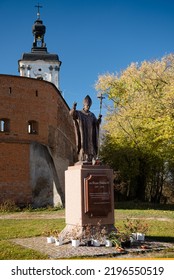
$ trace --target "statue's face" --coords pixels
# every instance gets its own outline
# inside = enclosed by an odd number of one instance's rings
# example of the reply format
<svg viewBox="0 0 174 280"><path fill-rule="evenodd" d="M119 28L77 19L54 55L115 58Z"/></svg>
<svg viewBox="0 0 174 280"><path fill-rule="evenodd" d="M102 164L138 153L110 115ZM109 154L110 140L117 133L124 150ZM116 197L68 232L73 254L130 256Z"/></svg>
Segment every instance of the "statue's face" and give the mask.
<svg viewBox="0 0 174 280"><path fill-rule="evenodd" d="M85 112L88 112L90 108L89 104L84 104L83 109Z"/></svg>

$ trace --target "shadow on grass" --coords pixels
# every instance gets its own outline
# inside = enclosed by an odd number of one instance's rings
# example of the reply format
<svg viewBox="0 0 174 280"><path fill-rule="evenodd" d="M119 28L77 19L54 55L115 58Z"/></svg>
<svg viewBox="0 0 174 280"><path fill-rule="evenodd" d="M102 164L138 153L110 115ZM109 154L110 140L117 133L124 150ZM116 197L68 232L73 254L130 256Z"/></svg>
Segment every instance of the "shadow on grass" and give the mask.
<svg viewBox="0 0 174 280"><path fill-rule="evenodd" d="M169 211L174 210L174 204L156 204L144 202L136 201L118 201L120 202L115 201L115 209L131 209L148 210L146 209L152 210L150 209L157 210L166 210L164 211L171 210Z"/></svg>
<svg viewBox="0 0 174 280"><path fill-rule="evenodd" d="M162 242L160 243L164 242L169 243L173 243L173 247L174 245L174 237L168 236L147 236L146 239L148 241L153 241Z"/></svg>

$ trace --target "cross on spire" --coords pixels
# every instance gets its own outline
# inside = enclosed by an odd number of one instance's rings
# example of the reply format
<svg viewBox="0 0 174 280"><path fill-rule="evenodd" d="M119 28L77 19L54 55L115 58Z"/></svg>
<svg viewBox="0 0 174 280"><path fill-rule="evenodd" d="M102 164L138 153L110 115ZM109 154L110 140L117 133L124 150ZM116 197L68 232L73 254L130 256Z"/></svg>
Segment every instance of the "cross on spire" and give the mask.
<svg viewBox="0 0 174 280"><path fill-rule="evenodd" d="M39 20L40 18L40 8L42 8L42 6L38 3L39 4L34 6L38 9L37 16Z"/></svg>

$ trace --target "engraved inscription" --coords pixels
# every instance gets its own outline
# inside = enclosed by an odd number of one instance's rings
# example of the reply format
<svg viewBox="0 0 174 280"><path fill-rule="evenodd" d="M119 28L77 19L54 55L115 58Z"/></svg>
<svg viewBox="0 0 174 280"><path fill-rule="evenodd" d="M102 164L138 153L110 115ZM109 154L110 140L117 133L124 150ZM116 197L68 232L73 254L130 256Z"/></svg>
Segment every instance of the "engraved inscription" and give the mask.
<svg viewBox="0 0 174 280"><path fill-rule="evenodd" d="M98 217L107 216L108 214L111 210L111 186L109 178L106 175L92 174L86 178L84 179L84 183L85 191L84 189L85 203L85 213L89 215L91 217Z"/></svg>

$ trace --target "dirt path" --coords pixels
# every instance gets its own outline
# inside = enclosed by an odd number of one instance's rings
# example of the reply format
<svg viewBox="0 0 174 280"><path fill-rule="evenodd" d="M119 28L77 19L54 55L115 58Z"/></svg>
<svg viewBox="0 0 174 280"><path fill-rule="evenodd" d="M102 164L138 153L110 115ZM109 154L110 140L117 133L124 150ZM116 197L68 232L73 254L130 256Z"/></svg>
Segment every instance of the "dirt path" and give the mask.
<svg viewBox="0 0 174 280"><path fill-rule="evenodd" d="M19 212L7 214L0 214L0 220L5 219L26 219L24 220L31 219L54 219L65 218L65 211L59 210L61 211L49 212L45 213L29 212ZM156 217L150 216L152 217L147 217L139 218L141 217L134 218L132 219L154 220L170 222L173 222L174 220L174 219L165 217ZM127 218L123 216L119 217L119 215L116 217L114 218L121 220L119 219Z"/></svg>
<svg viewBox="0 0 174 280"><path fill-rule="evenodd" d="M64 211L57 211L59 212L43 213L26 212L13 213L11 214L0 214L0 219L54 219L65 218L65 214Z"/></svg>

